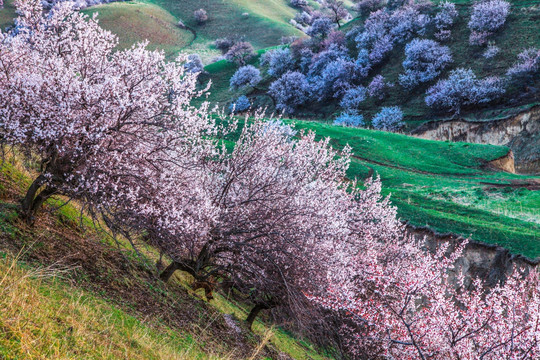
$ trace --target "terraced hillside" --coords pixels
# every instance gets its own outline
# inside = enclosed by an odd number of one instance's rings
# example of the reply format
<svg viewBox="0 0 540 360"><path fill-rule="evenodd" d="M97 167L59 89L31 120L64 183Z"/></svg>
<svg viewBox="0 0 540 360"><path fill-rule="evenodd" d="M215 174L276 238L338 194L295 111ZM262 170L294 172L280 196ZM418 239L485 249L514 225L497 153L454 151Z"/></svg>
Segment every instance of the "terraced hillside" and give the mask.
<svg viewBox="0 0 540 360"><path fill-rule="evenodd" d="M458 234L476 241L503 246L514 253L537 259L540 255L540 178L509 173L493 169L488 162L507 156L509 149L504 147L464 143L439 142L414 138L403 135L369 130L338 127L312 122L296 121L296 128L313 130L321 137L330 137L334 147L341 148L347 144L352 147L354 155L349 172L350 177L361 179L374 175L381 177L385 193L391 195L392 203L397 206L400 217L415 226L427 227L437 232Z"/></svg>

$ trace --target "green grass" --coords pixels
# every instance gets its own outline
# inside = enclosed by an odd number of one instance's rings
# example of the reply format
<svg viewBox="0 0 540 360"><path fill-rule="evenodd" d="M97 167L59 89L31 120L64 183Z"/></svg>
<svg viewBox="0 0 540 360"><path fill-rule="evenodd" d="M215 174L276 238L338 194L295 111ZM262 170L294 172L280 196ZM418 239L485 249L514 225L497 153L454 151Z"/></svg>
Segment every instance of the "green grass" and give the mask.
<svg viewBox="0 0 540 360"><path fill-rule="evenodd" d="M4 2L4 6L0 11L0 27L3 31L6 27L14 25L13 24L13 19L17 16L15 12L14 0L5 0Z"/></svg>
<svg viewBox="0 0 540 360"><path fill-rule="evenodd" d="M397 134L361 129L342 128L313 122L295 121L296 128L314 130L319 137L330 137L334 148L342 148L346 143L352 147L354 155L349 172L351 178L365 179L369 175L375 174L381 177L384 193L391 196L393 204L397 206L399 217L415 226L427 227L440 233L453 233L484 243L500 245L514 253L533 258L540 257L540 191L528 190L525 186L540 182L540 178L513 174L491 170L485 164L507 154L508 148L498 146L431 141Z"/></svg>
<svg viewBox="0 0 540 360"><path fill-rule="evenodd" d="M194 35L188 30L180 29L177 25L179 20L162 8L156 5L140 2L134 2L133 1L112 3L96 6L83 11L90 15L97 13L100 25L104 28L118 35L119 39L119 49L130 48L133 44L147 40L149 41L149 48L164 50L167 55L172 56L176 54L191 43L194 39Z"/></svg>

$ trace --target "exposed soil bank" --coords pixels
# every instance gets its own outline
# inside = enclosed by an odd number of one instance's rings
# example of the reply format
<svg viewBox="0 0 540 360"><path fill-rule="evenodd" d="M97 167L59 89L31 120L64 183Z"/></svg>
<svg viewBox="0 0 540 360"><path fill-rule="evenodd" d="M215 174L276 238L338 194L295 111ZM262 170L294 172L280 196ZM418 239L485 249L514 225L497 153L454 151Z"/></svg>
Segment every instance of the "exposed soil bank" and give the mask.
<svg viewBox="0 0 540 360"><path fill-rule="evenodd" d="M530 259L520 255L511 254L508 250L499 246L476 242L469 241L461 257L457 262L457 271L466 274L467 278L478 277L486 281L488 285L492 286L503 280L516 269L522 269L527 272L535 269L540 261L540 259ZM433 252L442 244L449 243L449 249L452 250L465 239L452 234L439 234L427 228L420 228L408 225L408 229L415 237L419 242L425 240L426 247Z"/></svg>
<svg viewBox="0 0 540 360"><path fill-rule="evenodd" d="M429 122L412 131L412 135L427 139L446 141L462 141L466 142L508 146L512 150L515 161L515 170L520 173L540 174L540 106L535 106L527 110L506 118L488 121L470 121L462 119Z"/></svg>

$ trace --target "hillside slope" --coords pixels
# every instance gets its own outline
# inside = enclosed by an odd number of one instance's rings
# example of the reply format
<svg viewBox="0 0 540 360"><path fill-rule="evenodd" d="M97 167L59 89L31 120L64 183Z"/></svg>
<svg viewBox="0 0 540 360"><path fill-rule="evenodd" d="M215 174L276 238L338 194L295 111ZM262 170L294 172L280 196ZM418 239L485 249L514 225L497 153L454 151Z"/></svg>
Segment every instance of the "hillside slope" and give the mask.
<svg viewBox="0 0 540 360"><path fill-rule="evenodd" d="M49 201L32 228L19 220L16 210L24 189L28 186L31 173L17 160L9 159L2 164L0 175L0 359L232 359L328 359L316 352L310 344L281 329L267 325L264 319L255 321L253 333L243 323L249 309L245 303L217 293L209 303L204 297L204 291L194 292L190 288L191 279L179 271L167 285L158 279L158 269L164 266L155 250L136 241L139 252L135 251L124 238L113 239L80 212L76 205L57 198Z"/></svg>
<svg viewBox="0 0 540 360"><path fill-rule="evenodd" d="M395 45L384 61L376 65L360 85L367 86L377 74L383 75L387 83L394 84L388 90L388 95L382 100L370 97L359 104L358 110L368 122L382 107L399 105L404 113L406 125L405 130L411 130L428 121L448 119L454 117L451 112L432 109L426 105L424 101L426 90L440 79L445 79L452 70L459 68L472 69L479 79L495 76L504 76L507 70L516 62L518 54L524 50L533 47L540 48L540 1L536 0L527 1L517 0L511 1L511 11L503 27L490 38L490 44L499 48L495 56L488 58L483 57L486 47L469 45L470 30L467 25L470 18L473 1L457 1L456 6L459 14L452 28L452 37L442 44L449 47L454 61L435 79L420 85L411 90L399 85L399 75L404 72L402 64L405 58L404 50L407 42ZM539 93L533 91L538 84L527 87L522 84L511 84L502 98L488 105L469 107L464 109L459 116L471 120L483 120L501 117L526 105L540 102ZM313 99L297 110L294 117L314 119L332 119L343 110L338 106L339 96L320 102ZM216 66L212 63L208 69L214 84L219 84L212 88L214 98L221 101L227 97L229 101L234 98L228 88L228 80L232 74L223 67L223 71L217 71ZM273 79L268 78L254 89L248 89L243 92L255 103L270 103L266 90ZM356 27L362 28L366 17L358 17L343 26L340 30L345 34ZM421 38L433 39L433 29L429 28L427 34ZM355 46L349 42L349 49Z"/></svg>
<svg viewBox="0 0 540 360"><path fill-rule="evenodd" d="M417 227L426 227L440 233L454 233L480 242L502 246L514 253L537 259L540 255L540 178L503 172L488 166L491 161L505 157L509 151L507 147L462 143L455 143L425 140L398 134L370 130L339 127L313 122L295 121L296 128L314 130L319 137L330 137L333 147L342 148L348 143L353 149L353 158L349 173L350 178L364 179L375 174L381 177L385 193L391 196L392 203L397 206L399 217Z"/></svg>

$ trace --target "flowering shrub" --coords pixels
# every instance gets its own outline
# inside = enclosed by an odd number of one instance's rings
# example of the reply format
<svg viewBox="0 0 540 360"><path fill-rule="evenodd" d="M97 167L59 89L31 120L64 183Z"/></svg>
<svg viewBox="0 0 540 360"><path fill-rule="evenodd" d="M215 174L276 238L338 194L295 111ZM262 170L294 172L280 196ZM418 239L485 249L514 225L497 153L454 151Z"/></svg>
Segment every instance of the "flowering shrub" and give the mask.
<svg viewBox="0 0 540 360"><path fill-rule="evenodd" d="M214 46L218 49L224 54L237 42L235 39L229 38L219 38L214 41Z"/></svg>
<svg viewBox="0 0 540 360"><path fill-rule="evenodd" d="M491 59L492 58L498 54L500 50L499 47L495 46L494 44L490 44L486 49L482 55L483 57L487 59Z"/></svg>
<svg viewBox="0 0 540 360"><path fill-rule="evenodd" d="M183 62L166 62L162 53L145 49L145 44L139 44L127 50L116 50L117 38L109 32L100 28L96 20L74 10L69 2L57 5L54 11L44 15L41 3L35 0L20 2L18 11L21 15L17 20L21 30L9 34L9 41L0 42L0 61L7 66L0 70L0 138L3 144L23 147L27 155L39 160L43 165L28 189L21 207L21 216L31 223L42 204L53 194L77 199L90 214L96 215L140 207L151 213L155 203L169 191L177 192L186 181L190 182L191 171L181 172L179 168L196 168L198 156L206 157L213 153L213 140L208 140L213 131L214 122L207 113L207 104L196 110L190 102L199 93L196 74L187 72ZM160 214L161 219L183 217L183 210L169 209Z"/></svg>
<svg viewBox="0 0 540 360"><path fill-rule="evenodd" d="M407 88L412 88L422 83L435 79L448 64L452 62L452 58L450 50L447 46L442 46L435 41L426 39L415 39L406 45L405 52L406 57L403 63L405 73L400 75L400 84Z"/></svg>
<svg viewBox="0 0 540 360"><path fill-rule="evenodd" d="M230 80L230 88L233 90L237 90L244 87L249 86L253 87L257 85L261 80L260 71L252 65L247 65L239 68L233 75Z"/></svg>
<svg viewBox="0 0 540 360"><path fill-rule="evenodd" d="M351 85L355 78L355 63L340 58L327 64L319 76L315 76L310 78L312 92L321 101L328 98L340 96L352 86Z"/></svg>
<svg viewBox="0 0 540 360"><path fill-rule="evenodd" d="M231 103L229 107L229 111L232 113L240 113L249 110L251 106L251 103L248 98L244 95L243 95Z"/></svg>
<svg viewBox="0 0 540 360"><path fill-rule="evenodd" d="M187 56L187 60L185 64L186 71L192 73L199 73L204 71L204 66L200 57L198 54L191 54Z"/></svg>
<svg viewBox="0 0 540 360"><path fill-rule="evenodd" d="M276 108L288 113L294 113L297 107L303 104L308 100L310 92L310 86L306 78L302 73L296 72L288 72L279 79L273 82L270 86L269 93L276 101Z"/></svg>
<svg viewBox="0 0 540 360"><path fill-rule="evenodd" d="M533 48L529 48L521 52L518 56L518 61L507 71L507 75L511 77L520 77L529 76L533 75L539 71L540 67L540 49Z"/></svg>
<svg viewBox="0 0 540 360"><path fill-rule="evenodd" d="M478 2L473 6L471 18L468 24L471 30L470 43L473 45L482 45L486 43L488 37L503 26L510 11L510 3L503 0L489 0Z"/></svg>
<svg viewBox="0 0 540 360"><path fill-rule="evenodd" d="M208 16L206 10L201 8L201 9L194 11L194 17L198 24L203 24L208 20Z"/></svg>
<svg viewBox="0 0 540 360"><path fill-rule="evenodd" d="M393 106L391 107L383 107L380 112L375 115L372 120L372 124L375 129L387 131L395 131L400 129L404 124L402 121L403 119L403 113L398 106Z"/></svg>
<svg viewBox="0 0 540 360"><path fill-rule="evenodd" d="M364 30L358 33L354 39L358 49L365 49L369 51L369 58L372 65L375 65L381 62L393 48L395 43L401 43L407 41L415 35L423 35L427 26L431 21L430 17L422 13L414 6L403 6L392 12L385 9L381 9L371 13L364 25Z"/></svg>
<svg viewBox="0 0 540 360"><path fill-rule="evenodd" d="M355 112L345 112L343 113L342 113L335 119L333 124L339 126L355 127L359 127L364 126L364 119L362 115Z"/></svg>
<svg viewBox="0 0 540 360"><path fill-rule="evenodd" d="M366 98L366 90L363 86L354 87L346 90L344 96L340 102L340 106L345 109L350 110L357 109L361 102L363 102Z"/></svg>
<svg viewBox="0 0 540 360"><path fill-rule="evenodd" d="M451 34L451 30L450 30L453 25L455 20L458 16L458 12L454 3L446 1L438 4L439 11L434 18L434 22L436 30L435 36L438 40L442 41L450 39Z"/></svg>
<svg viewBox="0 0 540 360"><path fill-rule="evenodd" d="M482 80L477 79L472 70L468 69L458 68L450 73L449 79L439 80L436 84L427 90L425 101L428 106L450 110L459 115L462 107L466 105L481 104L487 103L492 101L504 93L504 87L502 81L497 78L489 78Z"/></svg>
<svg viewBox="0 0 540 360"><path fill-rule="evenodd" d="M313 23L307 28L306 33L308 35L315 38L324 38L331 32L334 27L332 20L327 17L320 17L313 21Z"/></svg>
<svg viewBox="0 0 540 360"><path fill-rule="evenodd" d="M248 42L238 42L231 46L225 55L225 59L236 64L241 66L246 65L247 62L255 56L255 53L252 45Z"/></svg>
<svg viewBox="0 0 540 360"><path fill-rule="evenodd" d="M306 0L290 0L290 4L292 7L301 8L308 6L308 1Z"/></svg>
<svg viewBox="0 0 540 360"><path fill-rule="evenodd" d="M388 85L385 83L384 78L382 75L376 75L370 83L367 88L369 96L382 100L386 95L386 92Z"/></svg>
<svg viewBox="0 0 540 360"><path fill-rule="evenodd" d="M295 62L292 56L290 49L286 48L279 48L281 49L270 50L263 54L261 58L261 65L266 65L269 67L268 72L271 76L278 77L289 71L294 70Z"/></svg>

